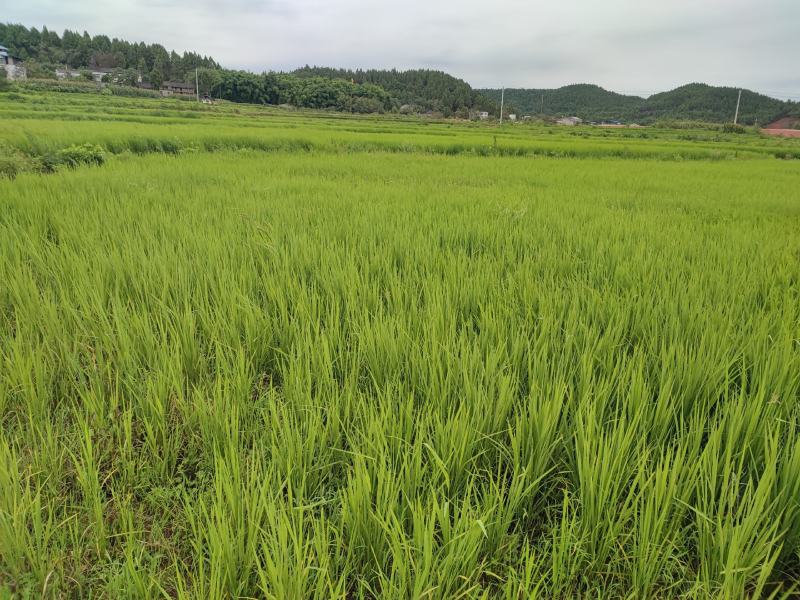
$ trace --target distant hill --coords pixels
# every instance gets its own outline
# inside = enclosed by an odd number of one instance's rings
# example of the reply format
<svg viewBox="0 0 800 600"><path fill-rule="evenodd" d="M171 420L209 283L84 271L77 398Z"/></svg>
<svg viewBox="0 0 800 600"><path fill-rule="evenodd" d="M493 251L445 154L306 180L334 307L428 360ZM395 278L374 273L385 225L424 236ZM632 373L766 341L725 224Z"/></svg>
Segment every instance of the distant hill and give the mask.
<svg viewBox="0 0 800 600"><path fill-rule="evenodd" d="M692 83L670 91L653 95L648 98L640 110L640 120L647 121L662 119L675 119L714 122L731 122L736 109L738 89L727 87L716 87L698 83ZM791 109L791 104L748 90L743 90L739 114L740 124L752 125L756 123L764 125L786 115Z"/></svg>
<svg viewBox="0 0 800 600"><path fill-rule="evenodd" d="M479 93L466 82L441 71L429 70L353 70L306 66L291 73L298 77L321 77L353 81L358 84L368 83L379 86L387 91L400 107L404 106L413 112L426 111L440 112L446 116L455 115L465 116L469 110L487 110L492 112L497 110L494 101Z"/></svg>
<svg viewBox="0 0 800 600"><path fill-rule="evenodd" d="M627 115L635 113L644 100L635 96L628 96L609 91L593 84L574 84L555 89L505 89L505 102L522 114L535 115L542 114L548 116L578 116L586 120L599 121L609 119L620 119L622 113ZM487 89L478 91L499 104L501 99L501 90Z"/></svg>
<svg viewBox="0 0 800 600"><path fill-rule="evenodd" d="M738 93L738 88L716 87L698 83L693 83L645 98L614 93L598 86L585 84L564 86L556 89L506 89L506 100L523 114L554 116L574 115L588 121L619 120L625 122L651 123L660 120L690 120L723 123L732 121L735 111ZM748 125L768 123L789 114L797 114L799 110L796 104L775 99L747 90L743 90L739 116L739 123ZM488 98L499 102L501 91L496 89L484 89L479 91Z"/></svg>

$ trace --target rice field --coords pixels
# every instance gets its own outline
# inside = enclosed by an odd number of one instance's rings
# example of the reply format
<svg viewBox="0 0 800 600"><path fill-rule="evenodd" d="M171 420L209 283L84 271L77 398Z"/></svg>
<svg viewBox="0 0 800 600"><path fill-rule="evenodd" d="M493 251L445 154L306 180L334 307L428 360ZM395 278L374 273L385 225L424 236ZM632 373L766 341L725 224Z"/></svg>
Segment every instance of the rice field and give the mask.
<svg viewBox="0 0 800 600"><path fill-rule="evenodd" d="M92 142L107 153L103 166L18 173L0 184L0 597L525 599L530 598L785 598L800 593L800 246L800 160L799 141L693 130L604 131L521 126L494 127L382 117L371 119L223 105L203 109L175 101L19 94L1 103L0 145L22 157L38 157L71 144ZM74 119L84 109L94 120Z"/></svg>

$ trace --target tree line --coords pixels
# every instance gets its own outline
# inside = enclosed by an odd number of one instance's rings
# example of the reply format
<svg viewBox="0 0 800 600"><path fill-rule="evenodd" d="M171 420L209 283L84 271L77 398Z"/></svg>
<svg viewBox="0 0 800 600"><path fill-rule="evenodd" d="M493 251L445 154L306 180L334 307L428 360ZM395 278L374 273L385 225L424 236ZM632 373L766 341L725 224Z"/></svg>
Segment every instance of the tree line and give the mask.
<svg viewBox="0 0 800 600"><path fill-rule="evenodd" d="M386 91L379 86L366 83L360 84L341 79L329 79L321 77L301 78L290 74L280 73L270 73L256 74L244 71L220 70L214 72L204 68L198 72L201 93L208 93L215 97L236 102L279 105L286 104L301 107L319 109L330 109L348 112L365 113L384 112L392 109L392 99Z"/></svg>
<svg viewBox="0 0 800 600"><path fill-rule="evenodd" d="M183 81L199 67L216 69L220 66L213 58L193 52L178 53L174 51L168 51L160 44L133 43L104 35L92 36L86 32L80 33L66 29L62 35L43 26L41 30L34 27L28 28L20 24L0 23L0 43L6 46L13 55L19 57L25 64L30 77L43 77L54 76L55 67L64 66L75 69L88 68L103 68L135 71L147 79L160 81L171 80Z"/></svg>
<svg viewBox="0 0 800 600"><path fill-rule="evenodd" d="M351 70L312 66L308 65L291 73L302 78L324 77L330 79L342 79L352 81L356 83L378 85L387 91L396 101L396 108L403 112L436 112L448 116L458 116L467 117L472 111L485 110L494 114L497 110L497 103L492 99L485 97L475 90L466 82L441 71L422 69L400 71L395 69L387 70Z"/></svg>
<svg viewBox="0 0 800 600"><path fill-rule="evenodd" d="M0 22L0 43L8 47L11 53L24 60L30 78L54 78L56 67L63 66L84 71L84 77L91 79L90 69L104 68L112 70L103 78L107 82L123 86L135 86L140 79L158 89L165 80L194 82L197 73L200 93L235 102L274 104L289 104L301 107L363 113L391 111L405 113L431 112L447 116L467 117L479 110L497 113L496 102L472 89L468 83L440 71L428 70L349 70L307 66L290 73L267 72L259 74L244 71L223 69L213 58L187 51L181 55L158 44L134 43L106 36L65 30L61 35L45 27L39 28Z"/></svg>

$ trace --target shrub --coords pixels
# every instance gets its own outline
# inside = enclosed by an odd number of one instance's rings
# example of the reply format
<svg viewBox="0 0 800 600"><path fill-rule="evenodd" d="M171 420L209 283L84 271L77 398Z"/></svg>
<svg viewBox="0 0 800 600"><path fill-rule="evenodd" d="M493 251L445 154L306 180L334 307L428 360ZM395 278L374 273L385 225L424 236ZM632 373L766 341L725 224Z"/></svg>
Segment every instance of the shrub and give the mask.
<svg viewBox="0 0 800 600"><path fill-rule="evenodd" d="M160 94L158 91L119 85L110 85L104 89L109 89L114 96L131 97L160 98Z"/></svg>
<svg viewBox="0 0 800 600"><path fill-rule="evenodd" d="M17 84L19 88L28 92L43 92L86 93L97 93L97 85L93 82L73 80L75 81L55 81L40 79L29 79Z"/></svg>
<svg viewBox="0 0 800 600"><path fill-rule="evenodd" d="M29 166L25 156L16 149L4 143L0 142L0 178L6 177L12 179L21 172L28 170Z"/></svg>
<svg viewBox="0 0 800 600"><path fill-rule="evenodd" d="M12 179L21 171L24 170L24 163L16 154L0 155L0 178L5 177Z"/></svg>
<svg viewBox="0 0 800 600"><path fill-rule="evenodd" d="M36 157L33 163L35 165L34 169L41 173L54 173L62 162L57 152L48 151Z"/></svg>
<svg viewBox="0 0 800 600"><path fill-rule="evenodd" d="M742 134L746 133L746 128L741 125L731 123L727 123L722 126L722 131L726 133Z"/></svg>
<svg viewBox="0 0 800 600"><path fill-rule="evenodd" d="M73 145L59 150L56 156L59 164L63 164L71 168L77 167L81 165L102 165L105 161L105 154L103 150L100 146L89 143L78 145Z"/></svg>
<svg viewBox="0 0 800 600"><path fill-rule="evenodd" d="M115 96L157 98L161 95L156 91L124 86L109 84L100 88L95 82L83 81L56 81L37 79L30 79L16 84L19 88L28 92L54 92L102 94L109 94L103 90L107 89Z"/></svg>
<svg viewBox="0 0 800 600"><path fill-rule="evenodd" d="M384 105L378 100L374 98L362 97L354 97L350 103L350 110L355 113L360 113L364 114L369 113L380 113L384 112Z"/></svg>

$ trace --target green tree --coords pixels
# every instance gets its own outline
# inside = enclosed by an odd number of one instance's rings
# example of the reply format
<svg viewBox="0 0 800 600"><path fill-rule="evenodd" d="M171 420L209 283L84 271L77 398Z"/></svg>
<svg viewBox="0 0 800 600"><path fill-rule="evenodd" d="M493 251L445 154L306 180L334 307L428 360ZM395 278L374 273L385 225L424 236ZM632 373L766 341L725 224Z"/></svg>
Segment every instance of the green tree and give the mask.
<svg viewBox="0 0 800 600"><path fill-rule="evenodd" d="M394 70L349 70L307 66L292 72L296 76L302 78L324 77L330 79L340 79L358 84L371 84L381 87L388 95L390 99L386 108L406 106L415 111L437 111L447 116L462 109L483 109L483 105L487 104L493 107L494 103L483 97L467 83L441 71L425 70L398 71Z"/></svg>
<svg viewBox="0 0 800 600"><path fill-rule="evenodd" d="M37 60L32 59L25 62L25 67L28 78L35 79L51 79L55 78L55 69L50 65L44 64Z"/></svg>
<svg viewBox="0 0 800 600"><path fill-rule="evenodd" d="M162 80L168 79L172 76L170 68L169 55L162 45L155 45L150 49L153 56L153 70L158 70L162 75Z"/></svg>
<svg viewBox="0 0 800 600"><path fill-rule="evenodd" d="M136 85L138 74L135 69L127 69L115 68L108 76L108 81L116 85L120 85L132 87Z"/></svg>
<svg viewBox="0 0 800 600"><path fill-rule="evenodd" d="M163 72L160 67L156 66L150 71L149 78L150 83L157 89L160 88L164 80L164 76Z"/></svg>
<svg viewBox="0 0 800 600"><path fill-rule="evenodd" d="M211 94L214 89L218 86L221 81L221 76L219 70L207 68L203 67L204 68L198 68L197 73L197 78L200 94Z"/></svg>
<svg viewBox="0 0 800 600"><path fill-rule="evenodd" d="M162 46L155 44L134 43L102 35L91 36L87 33L80 34L69 30L64 31L62 35L43 27L41 31L18 24L0 23L0 42L7 46L13 55L18 56L29 64L33 61L39 62L44 70L52 72L56 66L66 64L73 68L98 67L133 69L137 67L143 75L149 73L160 59L159 67L164 77L181 78L184 72L183 61L175 52L169 52ZM220 68L212 58L193 53L183 55L190 58L191 67Z"/></svg>

